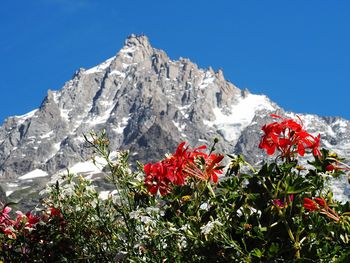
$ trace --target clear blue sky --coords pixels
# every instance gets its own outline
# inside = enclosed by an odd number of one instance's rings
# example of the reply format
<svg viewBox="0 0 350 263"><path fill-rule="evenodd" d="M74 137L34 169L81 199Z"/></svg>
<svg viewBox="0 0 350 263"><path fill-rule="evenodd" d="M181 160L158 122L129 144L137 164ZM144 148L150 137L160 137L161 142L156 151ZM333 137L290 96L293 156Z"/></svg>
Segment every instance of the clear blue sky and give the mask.
<svg viewBox="0 0 350 263"><path fill-rule="evenodd" d="M201 67L223 68L225 77L241 88L248 88L252 93L265 94L285 109L301 113L314 113L326 116L340 116L350 119L350 84L350 1L303 0L287 1L258 0L194 1L187 0L171 1L160 0L155 1L135 0L131 1L85 0L14 0L2 2L0 8L0 123L7 116L23 114L38 107L49 89L58 90L79 67L89 68L114 55L122 46L125 38L132 33L145 34L149 37L153 46L165 50L172 59L177 59L181 56L189 58Z"/></svg>

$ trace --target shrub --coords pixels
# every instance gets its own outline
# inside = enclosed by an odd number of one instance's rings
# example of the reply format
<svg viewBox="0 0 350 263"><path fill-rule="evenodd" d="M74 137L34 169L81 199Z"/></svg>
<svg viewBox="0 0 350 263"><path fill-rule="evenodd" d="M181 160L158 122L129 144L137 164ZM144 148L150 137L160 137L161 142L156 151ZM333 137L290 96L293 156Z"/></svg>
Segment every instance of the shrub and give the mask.
<svg viewBox="0 0 350 263"><path fill-rule="evenodd" d="M91 133L87 142L94 152L106 159L108 179L113 188L106 199L101 198L92 180L70 174L64 175L53 184L47 186L45 199L36 213L11 215L9 205L4 206L0 215L0 238L1 242L0 259L11 262L124 262L343 262L350 258L349 240L350 230L350 202L344 204L334 200L327 183L329 177L343 176L349 169L342 159L325 149L319 150L320 136L314 136L305 131L301 122L272 115L277 120L263 127L263 134L259 147L271 155L276 155L275 161L263 164L258 171L240 156L227 155L228 163L227 167L222 166L224 155L215 153L216 139L210 150L203 146L192 148L184 142L180 143L176 151L158 162L144 165L138 164L133 168L128 164L128 152L119 152L116 160L111 160L108 138L104 132L100 134Z"/></svg>

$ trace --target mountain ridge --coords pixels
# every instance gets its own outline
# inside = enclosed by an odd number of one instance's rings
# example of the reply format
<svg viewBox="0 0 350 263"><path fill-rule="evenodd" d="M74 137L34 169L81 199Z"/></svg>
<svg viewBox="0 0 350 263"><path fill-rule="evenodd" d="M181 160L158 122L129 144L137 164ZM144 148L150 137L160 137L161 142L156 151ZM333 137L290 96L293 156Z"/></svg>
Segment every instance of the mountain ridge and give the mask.
<svg viewBox="0 0 350 263"><path fill-rule="evenodd" d="M261 126L271 120L269 114L274 113L286 116L296 117L294 113L286 112L264 95L255 95L246 90L241 90L233 84L225 80L222 69L215 72L212 68L202 69L188 59L171 60L163 50L153 48L146 36L131 35L126 40L120 51L114 56L96 66L89 69L80 68L60 90L54 91L50 90L38 109L21 116L14 116L6 119L0 129L0 177L8 196L12 196L13 191L33 189L48 181L52 175L83 162L91 157L91 153L84 148L83 135L92 130L106 130L111 140L111 149L126 149L134 153L131 159L138 159L145 162L158 160L176 147L179 142L185 140L194 146L200 144L210 144L214 137L219 137L221 143L217 147L219 151L230 153L243 153L251 162L255 163L263 158L263 152L257 148ZM346 156L350 153L350 122L338 117L320 117L316 115L300 114L310 132L320 132L325 146ZM342 189L344 182L339 185L339 194L348 195L348 190Z"/></svg>

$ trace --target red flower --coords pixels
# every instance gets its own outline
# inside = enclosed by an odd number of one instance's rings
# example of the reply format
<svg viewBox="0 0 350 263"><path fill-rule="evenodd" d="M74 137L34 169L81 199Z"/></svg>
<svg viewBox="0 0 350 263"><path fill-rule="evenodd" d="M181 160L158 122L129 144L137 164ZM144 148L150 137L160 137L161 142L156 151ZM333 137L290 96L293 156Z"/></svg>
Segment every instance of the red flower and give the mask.
<svg viewBox="0 0 350 263"><path fill-rule="evenodd" d="M302 125L298 123L291 119L285 119L279 116L275 115L270 115L274 118L278 118L281 119L280 122L274 122L269 124L262 127L264 134L261 139L259 146L260 149L265 149L268 155L273 155L277 148L280 152L280 156L284 158L291 158L296 153L300 155L300 156L304 156L306 150L311 150L315 156L321 154L318 148L320 143L320 135L317 137L315 137L303 130Z"/></svg>
<svg viewBox="0 0 350 263"><path fill-rule="evenodd" d="M336 169L334 165L330 164L326 166L326 171L332 171Z"/></svg>
<svg viewBox="0 0 350 263"><path fill-rule="evenodd" d="M326 203L324 199L322 198L316 197L315 200L321 207L326 207L327 204Z"/></svg>
<svg viewBox="0 0 350 263"><path fill-rule="evenodd" d="M350 166L347 165L337 160L334 160L336 161L332 163L327 165L325 169L330 172L337 171L350 171Z"/></svg>
<svg viewBox="0 0 350 263"><path fill-rule="evenodd" d="M184 174L183 169L193 158L191 158L191 154L187 145L185 148L186 143L184 142L183 142L178 145L176 152L173 155L166 159L162 161L162 162L166 169L166 176L169 181L176 185L182 185L186 182L185 181L186 174Z"/></svg>
<svg viewBox="0 0 350 263"><path fill-rule="evenodd" d="M289 201L292 202L293 202L294 198L294 194L290 194L292 195L289 195Z"/></svg>
<svg viewBox="0 0 350 263"><path fill-rule="evenodd" d="M26 226L31 228L40 221L40 218L37 216L33 215L29 212L26 213L27 221Z"/></svg>
<svg viewBox="0 0 350 263"><path fill-rule="evenodd" d="M222 174L222 169L220 169L220 163L224 157L224 155L219 155L211 154L205 159L206 163L205 172L205 179L209 179L209 178L215 183L217 183L218 179L218 175Z"/></svg>
<svg viewBox="0 0 350 263"><path fill-rule="evenodd" d="M272 201L275 206L278 206L282 208L285 206L283 202L279 199L276 199Z"/></svg>
<svg viewBox="0 0 350 263"><path fill-rule="evenodd" d="M154 195L159 191L161 195L167 195L171 190L171 185L184 185L187 177L192 176L205 180L210 179L214 182L218 182L218 175L222 173L222 171L219 165L224 156L212 154L208 155L201 151L207 148L204 145L194 149L190 149L185 142L181 142L177 148L174 154L159 162L154 164L149 163L144 166L144 171L146 175L145 180L145 184L149 192Z"/></svg>
<svg viewBox="0 0 350 263"><path fill-rule="evenodd" d="M304 208L310 211L314 211L316 210L320 212L318 213L325 215L329 218L337 222L339 221L341 217L338 214L335 210L331 209L323 198L317 197L316 196L315 201L314 201L308 198L304 198Z"/></svg>
<svg viewBox="0 0 350 263"><path fill-rule="evenodd" d="M6 223L10 220L9 213L12 209L10 207L6 206L7 207L4 207L0 213L0 224L3 223L6 225L8 224Z"/></svg>
<svg viewBox="0 0 350 263"><path fill-rule="evenodd" d="M311 211L319 210L319 207L318 206L312 199L308 198L304 198L304 203L303 205L306 210Z"/></svg>
<svg viewBox="0 0 350 263"><path fill-rule="evenodd" d="M12 235L13 233L13 231L9 228L5 228L4 230L3 228L3 233L6 235Z"/></svg>
<svg viewBox="0 0 350 263"><path fill-rule="evenodd" d="M52 217L56 216L60 216L61 218L62 213L61 215L61 210L59 208L51 207L50 208L50 213Z"/></svg>
<svg viewBox="0 0 350 263"><path fill-rule="evenodd" d="M275 199L272 201L275 206L277 206L281 208L288 207L289 204L293 202L294 198L294 195L293 194L289 195L286 199L288 200L286 201L282 201L281 199ZM284 198L282 199L284 200Z"/></svg>
<svg viewBox="0 0 350 263"><path fill-rule="evenodd" d="M170 187L169 185L170 181L166 176L166 169L163 164L163 163L159 162L154 164L149 163L144 166L144 170L146 174L145 180L145 184L149 192L154 195L159 191L161 195L166 195L169 191L170 193Z"/></svg>
<svg viewBox="0 0 350 263"><path fill-rule="evenodd" d="M208 155L202 152L199 158L204 162L200 165L199 165L195 163L190 163L190 164L186 166L185 170L188 174L188 176L190 176L198 178L202 180L211 180L215 183L217 183L218 179L218 175L222 174L222 170L220 166L220 163L224 157L223 155L219 155L213 154Z"/></svg>
<svg viewBox="0 0 350 263"><path fill-rule="evenodd" d="M313 151L313 155L316 156L320 156L322 155L319 149L320 143L320 133L315 139L314 137Z"/></svg>
<svg viewBox="0 0 350 263"><path fill-rule="evenodd" d="M3 233L7 236L13 239L16 239L16 235L10 227L9 227L2 229Z"/></svg>

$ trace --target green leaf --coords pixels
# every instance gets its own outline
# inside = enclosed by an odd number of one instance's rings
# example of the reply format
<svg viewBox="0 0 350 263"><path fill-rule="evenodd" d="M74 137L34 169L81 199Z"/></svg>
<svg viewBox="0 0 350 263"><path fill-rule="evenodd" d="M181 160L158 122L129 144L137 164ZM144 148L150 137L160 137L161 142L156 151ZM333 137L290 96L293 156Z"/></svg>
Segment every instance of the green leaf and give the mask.
<svg viewBox="0 0 350 263"><path fill-rule="evenodd" d="M260 249L256 248L252 250L251 255L257 257L257 258L261 258L263 255L263 253Z"/></svg>
<svg viewBox="0 0 350 263"><path fill-rule="evenodd" d="M310 185L302 188L294 188L294 186L289 186L286 192L286 194L296 194L307 191L310 187Z"/></svg>
<svg viewBox="0 0 350 263"><path fill-rule="evenodd" d="M274 255L278 254L278 253L280 249L279 244L277 243L272 243L270 247L269 248L268 252L270 255Z"/></svg>

